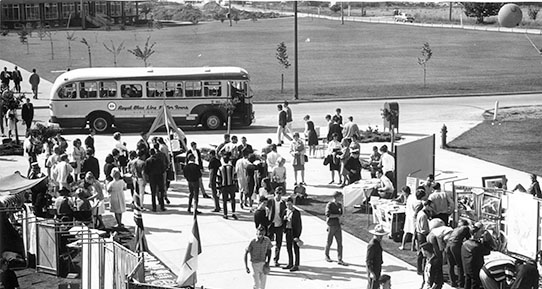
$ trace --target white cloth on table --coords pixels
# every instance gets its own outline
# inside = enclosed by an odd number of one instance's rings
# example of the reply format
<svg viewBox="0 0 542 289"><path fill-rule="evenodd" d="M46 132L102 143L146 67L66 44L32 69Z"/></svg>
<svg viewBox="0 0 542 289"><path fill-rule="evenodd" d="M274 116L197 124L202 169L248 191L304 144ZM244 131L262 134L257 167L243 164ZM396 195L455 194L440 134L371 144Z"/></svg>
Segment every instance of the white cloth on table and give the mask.
<svg viewBox="0 0 542 289"><path fill-rule="evenodd" d="M367 179L365 180L360 180L343 188L344 202L344 207L352 207L359 204L363 203L370 195L373 189L377 186L380 181L379 179Z"/></svg>

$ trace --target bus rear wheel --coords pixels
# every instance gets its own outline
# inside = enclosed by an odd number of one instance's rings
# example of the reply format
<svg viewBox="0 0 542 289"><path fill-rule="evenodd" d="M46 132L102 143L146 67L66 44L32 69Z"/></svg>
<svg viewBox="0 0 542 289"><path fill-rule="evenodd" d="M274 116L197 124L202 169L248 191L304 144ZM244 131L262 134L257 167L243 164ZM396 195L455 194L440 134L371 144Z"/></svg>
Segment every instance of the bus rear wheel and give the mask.
<svg viewBox="0 0 542 289"><path fill-rule="evenodd" d="M97 116L93 116L90 120L90 128L94 129L97 133L101 133L107 131L111 126L111 122L110 118L104 115L95 115Z"/></svg>
<svg viewBox="0 0 542 289"><path fill-rule="evenodd" d="M214 130L218 129L222 126L223 122L221 118L217 114L213 113L210 113L206 115L204 119L204 125L207 129Z"/></svg>

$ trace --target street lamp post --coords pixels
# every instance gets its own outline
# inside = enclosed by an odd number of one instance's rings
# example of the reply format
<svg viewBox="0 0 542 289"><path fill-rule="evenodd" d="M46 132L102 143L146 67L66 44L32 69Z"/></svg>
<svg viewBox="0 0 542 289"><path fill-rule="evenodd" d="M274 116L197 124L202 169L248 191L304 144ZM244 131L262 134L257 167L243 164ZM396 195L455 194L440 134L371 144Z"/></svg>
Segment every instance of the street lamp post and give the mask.
<svg viewBox="0 0 542 289"><path fill-rule="evenodd" d="M298 93L298 27L297 18L298 20L297 13L297 1L294 1L293 5L294 9L294 99L298 99L299 98Z"/></svg>

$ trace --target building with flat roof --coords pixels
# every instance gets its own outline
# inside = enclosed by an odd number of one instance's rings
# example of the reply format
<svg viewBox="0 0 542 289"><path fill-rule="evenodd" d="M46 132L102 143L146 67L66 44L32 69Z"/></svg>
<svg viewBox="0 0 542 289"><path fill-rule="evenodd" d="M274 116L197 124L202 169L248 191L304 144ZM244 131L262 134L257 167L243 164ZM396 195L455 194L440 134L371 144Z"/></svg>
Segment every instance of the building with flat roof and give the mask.
<svg viewBox="0 0 542 289"><path fill-rule="evenodd" d="M139 17L139 5L143 0L97 0L87 1L51 0L0 0L0 27L7 29L35 28L41 25L48 27L60 27L64 28L79 27L85 28L90 27L98 27L119 24L131 24L137 22Z"/></svg>

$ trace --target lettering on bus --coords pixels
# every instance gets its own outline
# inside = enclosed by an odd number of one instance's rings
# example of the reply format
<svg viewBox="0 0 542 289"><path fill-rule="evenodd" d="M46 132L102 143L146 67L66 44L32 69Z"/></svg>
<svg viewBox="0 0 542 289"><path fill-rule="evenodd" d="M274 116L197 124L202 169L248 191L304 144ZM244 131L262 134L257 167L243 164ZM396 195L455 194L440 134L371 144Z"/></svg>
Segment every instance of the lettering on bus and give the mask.
<svg viewBox="0 0 542 289"><path fill-rule="evenodd" d="M119 105L117 109L117 110L122 111L146 110L158 110L162 108L162 105L157 106L151 105L143 106L137 105L133 105L127 106ZM167 108L171 110L188 110L188 106L172 105L167 105Z"/></svg>

